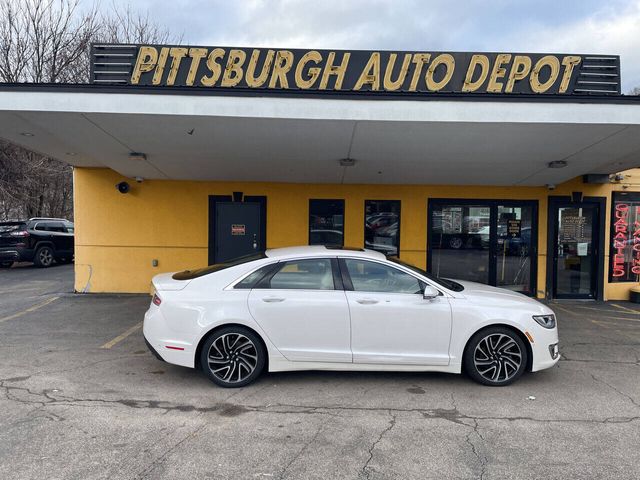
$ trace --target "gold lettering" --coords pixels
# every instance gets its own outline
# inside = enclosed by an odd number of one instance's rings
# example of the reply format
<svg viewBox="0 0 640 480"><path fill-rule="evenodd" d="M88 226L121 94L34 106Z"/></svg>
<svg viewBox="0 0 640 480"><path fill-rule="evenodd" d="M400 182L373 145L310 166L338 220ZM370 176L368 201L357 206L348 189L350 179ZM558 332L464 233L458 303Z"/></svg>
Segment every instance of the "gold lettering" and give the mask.
<svg viewBox="0 0 640 480"><path fill-rule="evenodd" d="M395 91L402 87L407 75L412 56L411 54L405 54L397 79L394 82L391 78L397 56L396 52L389 55L389 59L386 66L383 85L385 90L390 91Z"/></svg>
<svg viewBox="0 0 640 480"><path fill-rule="evenodd" d="M307 72L308 79L303 79L303 71L308 62L314 62L316 65L323 60L320 53L316 51L311 51L303 55L297 65L295 72L295 81L298 88L305 89L312 88L315 83L320 76L321 72L321 68L317 67L310 67Z"/></svg>
<svg viewBox="0 0 640 480"><path fill-rule="evenodd" d="M215 85L219 78L221 73L221 66L218 62L218 60L222 59L225 53L225 50L220 48L214 48L209 54L207 60L207 66L211 72L210 77L204 76L200 80L202 85L211 87Z"/></svg>
<svg viewBox="0 0 640 480"><path fill-rule="evenodd" d="M575 66L579 65L581 62L581 57L577 56L567 56L563 58L562 64L565 68L561 83L559 89L559 93L566 93Z"/></svg>
<svg viewBox="0 0 640 480"><path fill-rule="evenodd" d="M149 72L155 68L158 57L158 53L156 48L148 46L142 46L139 50L135 66L131 78L131 84L138 84L142 73Z"/></svg>
<svg viewBox="0 0 640 480"><path fill-rule="evenodd" d="M373 52L370 57L355 85L353 90L360 90L362 86L367 84L371 85L371 90L375 91L379 90L380 84L380 52Z"/></svg>
<svg viewBox="0 0 640 480"><path fill-rule="evenodd" d="M534 93L544 93L554 84L558 76L560 68L560 63L557 57L551 55L547 55L539 59L536 63L529 79L531 88ZM550 73L548 80L544 83L540 82L539 76L543 67L549 67Z"/></svg>
<svg viewBox="0 0 640 480"><path fill-rule="evenodd" d="M350 58L351 53L348 52L344 53L340 65L334 65L334 62L336 54L332 50L328 55L324 68L320 84L319 89L323 90L327 88L329 77L335 74L336 78L334 86L334 90L340 90L341 88Z"/></svg>
<svg viewBox="0 0 640 480"><path fill-rule="evenodd" d="M195 77L201 61L207 54L208 50L204 48L189 48L189 57L192 59L186 81L186 85L191 86L194 84Z"/></svg>
<svg viewBox="0 0 640 480"><path fill-rule="evenodd" d="M166 83L167 86L173 86L175 82L177 74L178 73L181 61L188 53L188 49L181 47L175 47L170 49L170 55L172 59L171 67L169 73Z"/></svg>
<svg viewBox="0 0 640 480"><path fill-rule="evenodd" d="M471 58L462 89L463 92L473 92L479 89L484 83L488 75L490 64L487 55L475 54ZM473 80L476 68L479 64L481 68L480 75L477 80Z"/></svg>
<svg viewBox="0 0 640 480"><path fill-rule="evenodd" d="M161 49L152 81L152 85L159 85L161 82L165 67L169 51L169 48L163 46Z"/></svg>
<svg viewBox="0 0 640 480"><path fill-rule="evenodd" d="M528 56L516 55L512 64L505 89L505 93L512 93L514 88L515 82L524 79L528 75L531 70L531 64L532 66L531 58Z"/></svg>
<svg viewBox="0 0 640 480"><path fill-rule="evenodd" d="M423 66L429 62L432 54L426 54L422 53L420 54L414 54L412 60L415 65L415 69L412 78L409 89L409 91L416 91L419 79L421 78L421 74Z"/></svg>
<svg viewBox="0 0 640 480"><path fill-rule="evenodd" d="M498 82L498 80L506 75L506 69L502 66L507 63L511 60L511 54L498 54L496 57L487 88L487 92L492 93L498 93L502 92L503 84Z"/></svg>
<svg viewBox="0 0 640 480"><path fill-rule="evenodd" d="M242 66L246 58L246 54L243 50L233 49L229 51L228 59L221 83L221 87L232 87L237 85L243 78L243 73Z"/></svg>
<svg viewBox="0 0 640 480"><path fill-rule="evenodd" d="M447 85L453 75L455 67L455 60L453 56L449 54L441 54L436 57L430 65L425 76L427 87L430 91L439 91ZM441 64L446 66L446 72L442 80L438 82L434 81L433 76L436 69Z"/></svg>
<svg viewBox="0 0 640 480"><path fill-rule="evenodd" d="M286 75L289 72L293 65L293 53L287 50L279 50L276 55L274 67L269 84L269 88L276 88L279 81L281 88L286 89L288 88L288 81Z"/></svg>
<svg viewBox="0 0 640 480"><path fill-rule="evenodd" d="M257 88L262 86L267 80L275 54L275 50L268 50L265 59L262 69L258 77L255 77L255 71L260 53L260 50L254 48L245 75L245 80L248 86L252 88Z"/></svg>

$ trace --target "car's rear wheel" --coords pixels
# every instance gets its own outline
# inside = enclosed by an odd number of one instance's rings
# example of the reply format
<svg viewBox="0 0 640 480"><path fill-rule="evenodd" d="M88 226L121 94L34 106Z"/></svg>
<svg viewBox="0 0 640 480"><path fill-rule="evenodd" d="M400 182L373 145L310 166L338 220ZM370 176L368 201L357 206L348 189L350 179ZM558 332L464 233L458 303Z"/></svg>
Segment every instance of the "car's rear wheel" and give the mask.
<svg viewBox="0 0 640 480"><path fill-rule="evenodd" d="M13 262L11 261L2 261L4 262L0 262L0 268L10 268L12 266Z"/></svg>
<svg viewBox="0 0 640 480"><path fill-rule="evenodd" d="M35 254L34 259L34 263L36 266L44 268L49 267L53 264L54 260L54 253L51 247L47 246L43 246L38 248Z"/></svg>
<svg viewBox="0 0 640 480"><path fill-rule="evenodd" d="M229 326L216 331L208 338L202 348L200 361L202 369L213 382L222 387L231 388L245 386L254 381L261 373L264 367L266 359L266 351L259 337L249 329L238 326Z"/></svg>
<svg viewBox="0 0 640 480"><path fill-rule="evenodd" d="M523 341L513 330L503 327L490 327L475 334L468 343L463 360L466 373L474 380L482 384L492 386L505 386L511 384L523 374L527 365L527 350Z"/></svg>

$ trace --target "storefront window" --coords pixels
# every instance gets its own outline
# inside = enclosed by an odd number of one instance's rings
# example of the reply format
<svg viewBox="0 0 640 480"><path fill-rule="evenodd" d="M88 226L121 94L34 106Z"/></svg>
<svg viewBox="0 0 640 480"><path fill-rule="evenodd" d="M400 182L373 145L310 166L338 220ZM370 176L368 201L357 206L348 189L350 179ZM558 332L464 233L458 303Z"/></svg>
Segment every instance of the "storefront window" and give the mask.
<svg viewBox="0 0 640 480"><path fill-rule="evenodd" d="M624 192L613 192L613 208L611 220L610 255L610 282L640 282L640 193Z"/></svg>
<svg viewBox="0 0 640 480"><path fill-rule="evenodd" d="M365 238L365 247L371 249L376 250L390 256L397 256L399 252L400 210L400 201L394 200L367 200L365 203L365 216L364 220Z"/></svg>
<svg viewBox="0 0 640 480"><path fill-rule="evenodd" d="M479 282L531 295L535 294L533 261L535 257L537 204L532 201L462 200L447 200L435 199L430 201L428 267L430 272L439 277Z"/></svg>
<svg viewBox="0 0 640 480"><path fill-rule="evenodd" d="M344 200L328 200L312 199L309 203L309 245L319 245L344 246Z"/></svg>
<svg viewBox="0 0 640 480"><path fill-rule="evenodd" d="M443 278L464 279L489 284L490 211L490 207L486 205L453 205L438 205L433 210L431 222L430 245L432 254L431 267L431 273Z"/></svg>

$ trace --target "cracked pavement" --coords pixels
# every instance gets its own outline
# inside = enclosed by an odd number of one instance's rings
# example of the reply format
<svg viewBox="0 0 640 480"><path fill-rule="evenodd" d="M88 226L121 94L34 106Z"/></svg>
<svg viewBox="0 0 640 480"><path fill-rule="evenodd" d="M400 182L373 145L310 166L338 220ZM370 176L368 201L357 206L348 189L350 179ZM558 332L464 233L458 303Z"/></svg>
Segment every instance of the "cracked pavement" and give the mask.
<svg viewBox="0 0 640 480"><path fill-rule="evenodd" d="M226 391L213 385L199 372L159 362L146 350L140 330L108 349L99 348L140 321L150 299L145 296L71 295L72 268L56 267L47 270L15 268L0 272L0 317L19 315L0 324L0 479L155 479L160 478L237 479L266 478L289 479L489 479L640 478L640 313L640 306L631 304L552 303L558 315L563 359L554 369L526 376L509 388L480 387L462 376L439 374L387 373L298 372L263 375L255 385ZM34 311L19 313L55 295L60 298Z"/></svg>

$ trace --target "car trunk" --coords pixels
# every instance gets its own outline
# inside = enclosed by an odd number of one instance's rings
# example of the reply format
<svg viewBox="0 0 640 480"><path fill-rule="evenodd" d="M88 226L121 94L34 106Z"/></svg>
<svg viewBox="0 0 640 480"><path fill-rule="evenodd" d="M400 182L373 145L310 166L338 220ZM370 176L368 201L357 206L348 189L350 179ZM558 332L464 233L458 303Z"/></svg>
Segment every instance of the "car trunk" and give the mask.
<svg viewBox="0 0 640 480"><path fill-rule="evenodd" d="M0 248L5 248L15 246L18 244L23 244L25 240L24 235L17 235L18 232L26 232L26 223L22 222L2 222L0 225Z"/></svg>

